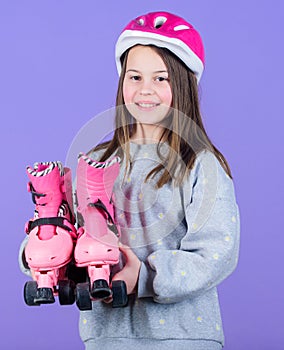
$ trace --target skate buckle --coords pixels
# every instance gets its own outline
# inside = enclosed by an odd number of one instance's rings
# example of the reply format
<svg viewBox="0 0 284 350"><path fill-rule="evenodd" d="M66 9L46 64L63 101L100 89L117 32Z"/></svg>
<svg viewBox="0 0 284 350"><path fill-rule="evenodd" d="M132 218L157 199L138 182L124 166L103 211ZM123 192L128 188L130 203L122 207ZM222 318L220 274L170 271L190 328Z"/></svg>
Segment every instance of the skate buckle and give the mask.
<svg viewBox="0 0 284 350"><path fill-rule="evenodd" d="M90 208L91 207L94 207L100 210L101 210L106 213L108 222L108 227L118 238L119 236L119 232L117 227L114 221L114 220L109 212L106 207L100 199L97 200L97 201L93 203L89 203Z"/></svg>
<svg viewBox="0 0 284 350"><path fill-rule="evenodd" d="M32 200L34 204L38 205L39 203L36 202L36 198L44 197L47 195L45 194L44 194L36 192L31 182L29 182L28 185L28 191L31 192L32 196Z"/></svg>

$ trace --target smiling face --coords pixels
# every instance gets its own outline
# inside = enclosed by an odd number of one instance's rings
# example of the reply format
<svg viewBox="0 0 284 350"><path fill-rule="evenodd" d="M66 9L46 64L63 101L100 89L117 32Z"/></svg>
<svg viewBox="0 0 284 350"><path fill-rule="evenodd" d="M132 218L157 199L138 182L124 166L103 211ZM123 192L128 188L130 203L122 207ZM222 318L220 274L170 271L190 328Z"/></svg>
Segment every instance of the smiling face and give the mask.
<svg viewBox="0 0 284 350"><path fill-rule="evenodd" d="M126 73L123 82L123 94L124 102L128 110L135 119L137 123L137 128L136 133L133 138L137 139L141 138L154 140L158 141L163 129L160 124L167 114L172 102L172 91L169 83L167 67L160 56L156 53L154 49L148 46L134 46L129 52L126 65Z"/></svg>

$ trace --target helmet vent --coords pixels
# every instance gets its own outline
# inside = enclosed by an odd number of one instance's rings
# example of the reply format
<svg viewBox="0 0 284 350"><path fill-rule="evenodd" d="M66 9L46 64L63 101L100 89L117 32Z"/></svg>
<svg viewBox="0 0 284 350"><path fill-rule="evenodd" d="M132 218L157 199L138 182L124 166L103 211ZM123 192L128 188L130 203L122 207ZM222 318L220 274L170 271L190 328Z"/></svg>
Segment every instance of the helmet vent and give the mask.
<svg viewBox="0 0 284 350"><path fill-rule="evenodd" d="M138 24L142 26L144 25L144 19L143 18L139 18L137 21Z"/></svg>
<svg viewBox="0 0 284 350"><path fill-rule="evenodd" d="M190 29L188 26L184 25L179 25L175 27L174 26L174 31L178 31L181 30Z"/></svg>
<svg viewBox="0 0 284 350"><path fill-rule="evenodd" d="M157 30L159 28L166 22L167 18L162 16L158 16L160 17L156 17L154 22L154 26Z"/></svg>

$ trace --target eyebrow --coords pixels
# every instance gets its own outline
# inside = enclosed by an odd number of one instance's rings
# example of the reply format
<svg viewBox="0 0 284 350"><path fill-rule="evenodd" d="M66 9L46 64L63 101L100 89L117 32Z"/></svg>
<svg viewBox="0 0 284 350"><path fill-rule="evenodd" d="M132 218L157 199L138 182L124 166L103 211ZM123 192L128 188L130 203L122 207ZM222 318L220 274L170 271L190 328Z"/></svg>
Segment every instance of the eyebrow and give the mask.
<svg viewBox="0 0 284 350"><path fill-rule="evenodd" d="M168 71L166 70L159 70L152 72L156 74L159 73L168 73ZM139 70L132 69L128 69L126 72L126 73L131 72L141 73L140 72Z"/></svg>

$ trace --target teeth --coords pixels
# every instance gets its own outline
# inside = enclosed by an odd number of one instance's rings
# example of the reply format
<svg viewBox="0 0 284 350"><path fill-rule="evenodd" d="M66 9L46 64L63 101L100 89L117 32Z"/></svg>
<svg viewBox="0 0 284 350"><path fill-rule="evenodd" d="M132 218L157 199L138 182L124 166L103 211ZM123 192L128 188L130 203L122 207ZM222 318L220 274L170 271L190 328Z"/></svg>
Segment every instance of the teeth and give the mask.
<svg viewBox="0 0 284 350"><path fill-rule="evenodd" d="M157 104L152 103L154 104L142 103L138 103L139 106L144 108L148 108L155 107Z"/></svg>

